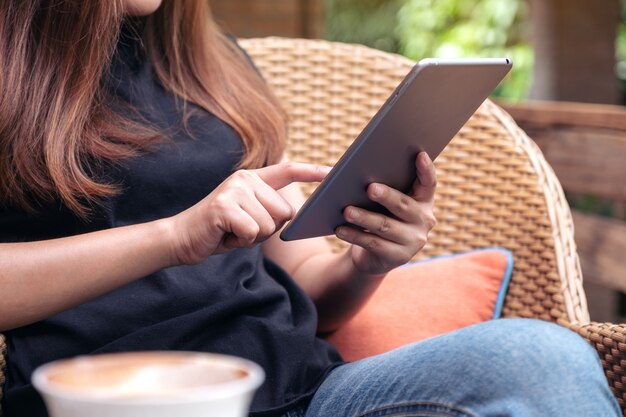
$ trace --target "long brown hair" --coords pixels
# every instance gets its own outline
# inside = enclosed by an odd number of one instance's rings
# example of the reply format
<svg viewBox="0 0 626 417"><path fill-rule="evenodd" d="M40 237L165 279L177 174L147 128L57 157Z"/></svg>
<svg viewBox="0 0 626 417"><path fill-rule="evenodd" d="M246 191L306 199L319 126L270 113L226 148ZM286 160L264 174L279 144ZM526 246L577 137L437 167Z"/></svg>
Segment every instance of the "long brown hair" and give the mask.
<svg viewBox="0 0 626 417"><path fill-rule="evenodd" d="M161 135L150 128L125 119L115 108L102 83L115 50L124 16L124 0L9 0L0 2L0 202L35 212L39 203L60 200L76 214L85 217L101 197L115 194L119 190L98 175L102 166L147 150L149 145ZM235 129L244 141L245 154L239 166L250 168L276 162L285 146L286 117L277 100L237 47L223 35L212 19L208 0L165 0L158 11L147 18L144 36L146 48L160 82L174 94L211 112Z"/></svg>

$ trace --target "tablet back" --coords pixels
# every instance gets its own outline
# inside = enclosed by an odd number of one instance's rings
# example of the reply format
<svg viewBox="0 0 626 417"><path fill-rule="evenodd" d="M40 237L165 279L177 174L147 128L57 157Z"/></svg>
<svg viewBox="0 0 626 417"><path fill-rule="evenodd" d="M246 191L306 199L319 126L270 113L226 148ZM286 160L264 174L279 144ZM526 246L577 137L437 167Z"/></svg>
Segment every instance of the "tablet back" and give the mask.
<svg viewBox="0 0 626 417"><path fill-rule="evenodd" d="M373 182L383 183L407 193L416 178L415 158L419 151L426 151L433 161L510 70L512 63L507 59L468 59L448 60L428 59L419 61L339 160L329 174L308 199L292 221L286 226L281 235L282 240L292 240L333 234L336 227L344 223L342 212L346 206L352 205L379 212L387 212L384 208L368 199L366 192L368 185Z"/></svg>

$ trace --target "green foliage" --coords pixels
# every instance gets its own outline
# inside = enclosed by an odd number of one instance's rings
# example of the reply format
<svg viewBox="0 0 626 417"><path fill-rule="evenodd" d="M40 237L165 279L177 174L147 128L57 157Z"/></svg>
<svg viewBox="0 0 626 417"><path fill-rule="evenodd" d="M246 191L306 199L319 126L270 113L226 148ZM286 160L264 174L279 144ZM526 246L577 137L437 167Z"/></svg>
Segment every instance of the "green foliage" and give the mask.
<svg viewBox="0 0 626 417"><path fill-rule="evenodd" d="M531 46L523 40L525 30L526 5L523 0L406 0L399 12L397 32L401 41L401 53L415 60L430 56L446 58L477 57L510 57L514 63L514 69L505 83L503 83L495 95L502 96L515 100L524 98L529 88L532 76L533 54Z"/></svg>
<svg viewBox="0 0 626 417"><path fill-rule="evenodd" d="M399 47L399 41L394 30L397 24L397 13L402 4L402 0L325 0L326 19L324 38L331 40L352 43L358 43L389 52L397 52Z"/></svg>
<svg viewBox="0 0 626 417"><path fill-rule="evenodd" d="M618 63L617 68L617 74L621 84L622 94L622 104L626 104L626 0L622 0L622 9L621 20L618 32L618 36L616 44L616 54Z"/></svg>
<svg viewBox="0 0 626 417"><path fill-rule="evenodd" d="M533 54L531 46L524 40L527 10L525 0L325 0L327 13L326 39L359 43L392 52L399 52L415 60L427 57L510 57L514 62L514 72L495 94L514 100L523 98L529 89L532 75Z"/></svg>
<svg viewBox="0 0 626 417"><path fill-rule="evenodd" d="M571 208L575 208L583 212L593 213L605 217L615 217L614 209L616 201L591 195L579 195L568 193L566 193L566 198Z"/></svg>

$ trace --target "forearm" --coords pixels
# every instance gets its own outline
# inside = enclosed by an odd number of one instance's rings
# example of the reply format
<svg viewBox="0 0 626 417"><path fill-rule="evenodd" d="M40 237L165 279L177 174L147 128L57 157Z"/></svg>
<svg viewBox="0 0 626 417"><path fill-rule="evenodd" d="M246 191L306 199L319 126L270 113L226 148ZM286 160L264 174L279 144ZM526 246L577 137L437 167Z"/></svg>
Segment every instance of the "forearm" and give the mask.
<svg viewBox="0 0 626 417"><path fill-rule="evenodd" d="M235 172L198 203L173 217L148 223L112 229L71 237L37 242L0 244L0 331L34 322L99 296L158 270L177 264L197 264L210 256L241 248L249 248L265 240L293 216L293 208L276 191L296 182L320 182L328 172L328 168L307 164L285 163L252 170L240 170Z"/></svg>
<svg viewBox="0 0 626 417"><path fill-rule="evenodd" d="M173 265L174 261L170 243L170 224L167 219L143 224L117 228L64 238L36 242L0 244L0 326L0 330L10 329L34 322L99 296L158 270Z"/></svg>
<svg viewBox="0 0 626 417"><path fill-rule="evenodd" d="M302 263L293 274L294 278L315 303L319 316L318 331L323 333L335 330L354 316L369 299L381 283L385 275L372 275L361 273L354 267L349 250L337 254L325 253L311 257Z"/></svg>

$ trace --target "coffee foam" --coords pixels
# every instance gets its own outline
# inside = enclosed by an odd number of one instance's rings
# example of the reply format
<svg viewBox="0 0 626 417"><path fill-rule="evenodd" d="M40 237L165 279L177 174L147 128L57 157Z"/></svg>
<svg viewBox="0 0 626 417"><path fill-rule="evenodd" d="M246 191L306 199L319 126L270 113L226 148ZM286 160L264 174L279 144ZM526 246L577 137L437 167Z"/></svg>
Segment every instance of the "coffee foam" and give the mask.
<svg viewBox="0 0 626 417"><path fill-rule="evenodd" d="M244 367L215 358L208 358L200 354L172 352L162 353L141 352L76 358L56 364L46 372L46 379L52 388L58 389L70 394L94 398L111 399L128 399L181 398L196 394L200 390L212 388L246 378L249 374Z"/></svg>

